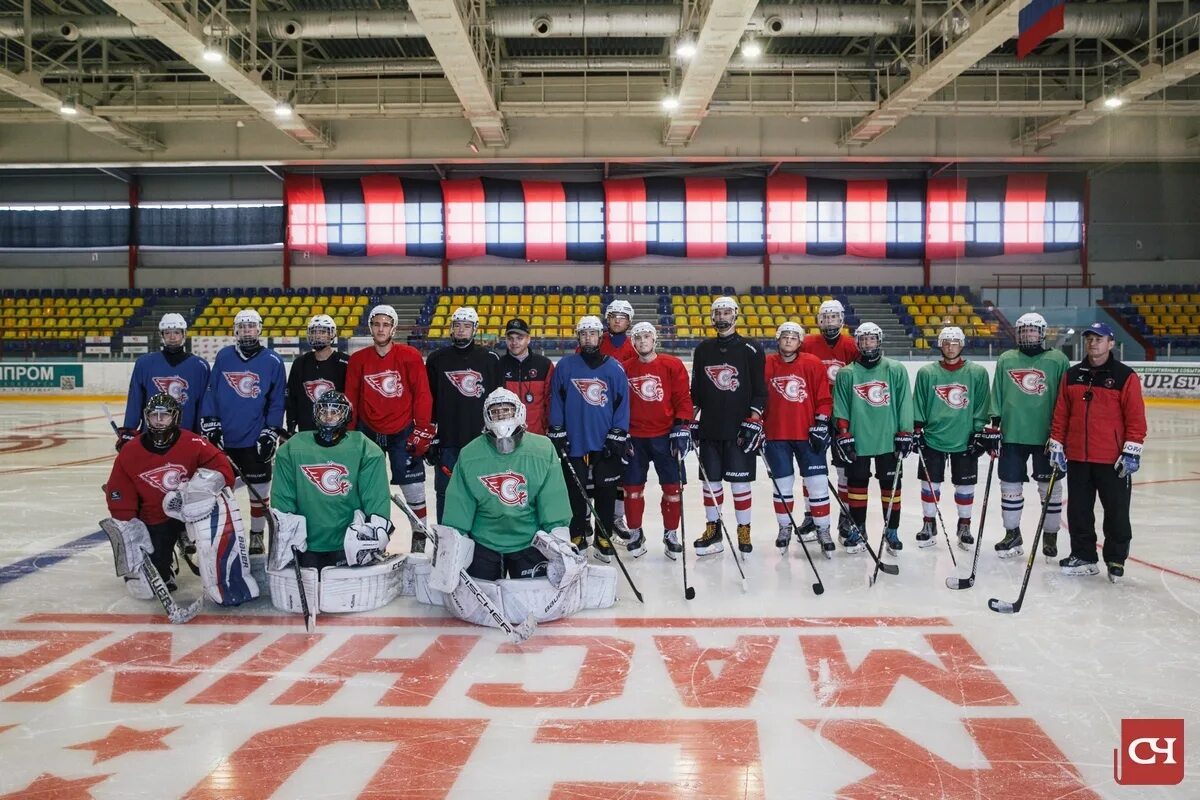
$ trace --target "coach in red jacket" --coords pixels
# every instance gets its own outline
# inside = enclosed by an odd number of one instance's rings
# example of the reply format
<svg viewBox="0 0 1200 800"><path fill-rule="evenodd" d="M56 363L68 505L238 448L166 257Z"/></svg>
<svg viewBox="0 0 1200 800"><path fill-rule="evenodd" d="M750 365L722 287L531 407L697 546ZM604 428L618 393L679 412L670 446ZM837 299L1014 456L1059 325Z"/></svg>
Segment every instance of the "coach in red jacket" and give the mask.
<svg viewBox="0 0 1200 800"><path fill-rule="evenodd" d="M1047 445L1051 461L1060 472L1066 472L1068 492L1067 516L1071 540L1071 555L1059 562L1067 575L1098 575L1094 505L1098 494L1105 514L1103 555L1111 582L1121 578L1131 539L1130 513L1131 475L1138 470L1147 427L1139 375L1111 354L1114 344L1112 328L1099 321L1084 331L1087 358L1070 368L1062 379L1051 425L1051 437Z"/></svg>

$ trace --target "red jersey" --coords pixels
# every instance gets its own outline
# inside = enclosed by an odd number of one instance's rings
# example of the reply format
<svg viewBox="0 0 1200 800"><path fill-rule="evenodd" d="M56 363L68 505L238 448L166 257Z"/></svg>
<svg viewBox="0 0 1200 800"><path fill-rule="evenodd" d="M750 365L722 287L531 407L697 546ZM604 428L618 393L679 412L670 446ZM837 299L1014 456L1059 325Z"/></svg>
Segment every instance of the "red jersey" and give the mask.
<svg viewBox="0 0 1200 800"><path fill-rule="evenodd" d="M1092 367L1087 359L1071 367L1062 378L1052 419L1050 436L1063 444L1067 458L1071 461L1112 464L1121 456L1125 443L1143 444L1148 432L1140 379L1132 368L1110 355L1109 359L1098 367Z"/></svg>
<svg viewBox="0 0 1200 800"><path fill-rule="evenodd" d="M167 493L178 488L181 482L188 479L201 467L221 472L227 485L232 487L234 480L232 469L225 454L205 438L182 430L180 436L172 446L163 453L146 448L142 436L125 444L118 453L105 488L107 503L110 515L117 520L128 521L136 517L149 526L164 523L169 519L163 510L163 499Z"/></svg>
<svg viewBox="0 0 1200 800"><path fill-rule="evenodd" d="M350 428L355 429L360 418L376 433L397 434L411 424L430 425L432 415L432 397L425 368L419 352L413 347L403 344L394 343L385 355L380 356L373 345L351 354L347 368L345 393L352 404L352 419Z"/></svg>
<svg viewBox="0 0 1200 800"><path fill-rule="evenodd" d="M611 356L623 365L628 361L632 359L637 359L638 355L632 344L632 338L626 333L622 344L618 347L613 344L611 333L605 331L602 335L600 343L600 352L605 355Z"/></svg>
<svg viewBox="0 0 1200 800"><path fill-rule="evenodd" d="M694 415L689 378L686 367L680 359L672 355L659 353L653 361L646 363L637 358L623 363L630 389L630 435L639 438L653 438L667 435L676 419L691 420Z"/></svg>
<svg viewBox="0 0 1200 800"><path fill-rule="evenodd" d="M767 388L767 407L765 417L766 439L774 441L807 440L815 417L820 414L830 417L833 403L830 385L826 378L826 366L815 356L801 351L789 364L777 353L767 355L765 362L765 376Z"/></svg>
<svg viewBox="0 0 1200 800"><path fill-rule="evenodd" d="M842 367L856 360L860 355L855 341L850 337L844 334L839 335L838 339L831 347L821 333L805 335L802 346L802 352L813 355L822 362L825 367L830 387L834 384L837 373Z"/></svg>

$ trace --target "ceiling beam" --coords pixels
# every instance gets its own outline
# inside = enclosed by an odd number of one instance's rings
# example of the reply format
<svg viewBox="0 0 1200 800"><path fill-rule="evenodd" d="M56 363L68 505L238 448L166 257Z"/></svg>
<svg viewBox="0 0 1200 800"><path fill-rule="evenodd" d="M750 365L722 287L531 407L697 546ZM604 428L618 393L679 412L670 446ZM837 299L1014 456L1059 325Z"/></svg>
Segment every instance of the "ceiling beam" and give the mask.
<svg viewBox="0 0 1200 800"><path fill-rule="evenodd" d="M891 130L902 120L914 112L915 108L1016 34L1019 11L1025 0L991 0L970 16L965 34L951 44L926 67L913 63L907 81L880 103L878 108L854 125L841 141L843 146L866 146Z"/></svg>
<svg viewBox="0 0 1200 800"><path fill-rule="evenodd" d="M508 143L508 133L504 117L497 104L489 83L489 71L484 67L490 60L480 26L476 24L469 25L455 0L410 0L408 6L423 30L428 42L462 106L464 115L483 144L489 147L505 147Z"/></svg>
<svg viewBox="0 0 1200 800"><path fill-rule="evenodd" d="M757 0L712 0L696 41L696 52L687 65L676 97L678 105L664 129L663 144L670 146L684 146L690 143L707 112L714 94L745 31L747 24L758 5Z"/></svg>
<svg viewBox="0 0 1200 800"><path fill-rule="evenodd" d="M43 86L40 74L36 72L15 73L0 67L0 89L46 111L53 113L57 118L76 125L97 136L141 152L151 152L163 149L163 144L150 132L99 116L77 100L76 115L69 116L60 114L64 98Z"/></svg>
<svg viewBox="0 0 1200 800"><path fill-rule="evenodd" d="M296 113L283 117L276 114L276 105L285 98L277 97L263 85L258 75L244 71L228 59L217 62L206 61L203 56L206 45L201 21L181 9L177 12L158 0L106 0L107 4L139 28L168 47L230 93L255 110L260 117L301 144L311 149L323 149L333 146L324 132L309 123Z"/></svg>

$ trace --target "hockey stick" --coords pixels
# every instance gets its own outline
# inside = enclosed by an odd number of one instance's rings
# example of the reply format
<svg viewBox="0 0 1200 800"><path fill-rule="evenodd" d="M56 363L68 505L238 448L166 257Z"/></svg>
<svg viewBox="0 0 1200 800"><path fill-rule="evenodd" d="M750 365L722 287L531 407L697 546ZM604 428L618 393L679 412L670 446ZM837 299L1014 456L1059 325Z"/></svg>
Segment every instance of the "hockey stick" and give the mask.
<svg viewBox="0 0 1200 800"><path fill-rule="evenodd" d="M827 476L827 482L832 496L836 497L841 511L846 516L852 530L857 531L861 540L877 566L877 570L893 576L899 573L898 565L882 562L870 544L865 532L860 528L834 486ZM869 583L873 585L875 578L874 574Z"/></svg>
<svg viewBox="0 0 1200 800"><path fill-rule="evenodd" d="M460 582L466 586L476 600L496 623L498 627L506 633L514 643L518 644L528 639L536 629L537 621L531 613L520 625L514 626L501 614L492 601L479 587L465 569L460 569L458 575ZM438 536L416 515L400 493L396 492L390 495L393 502L407 516L414 528L419 528L434 547L432 561L436 562Z"/></svg>
<svg viewBox="0 0 1200 800"><path fill-rule="evenodd" d="M143 554L140 571L162 606L171 624L184 624L194 618L200 611L203 603L203 594L187 607L180 607L172 596L162 577L147 554ZM101 528L108 536L115 550L120 549L122 541L121 531L112 518L107 518L99 522Z"/></svg>
<svg viewBox="0 0 1200 800"><path fill-rule="evenodd" d="M733 556L741 578L741 584L743 592L748 592L748 585L741 561L727 528L724 524L720 505L717 504L715 494L708 492L718 516L718 523L724 534L725 538L729 545L731 555ZM703 488L706 492L711 484L707 477L699 451L697 451L700 476L705 485Z"/></svg>
<svg viewBox="0 0 1200 800"><path fill-rule="evenodd" d="M884 533L881 537L881 542L879 548L880 557L883 555L886 538L886 532L890 523L903 466L903 457L898 457L896 468L884 522L885 522ZM876 559L876 568L869 582L872 586L876 580L883 563L880 559Z"/></svg>
<svg viewBox="0 0 1200 800"><path fill-rule="evenodd" d="M681 480L680 487L680 539L681 547L680 558L682 565L684 595L686 600L692 600L695 596L695 589L688 584L686 561L686 534L684 522L684 506L682 500L682 495L684 483L683 479L685 475L684 458L681 453L677 458Z"/></svg>
<svg viewBox="0 0 1200 800"><path fill-rule="evenodd" d="M984 496L971 571L969 578L962 578L948 577L945 582L948 589L959 590L973 587L976 577L976 572L981 546L983 529L986 517L992 479L996 461L996 457L992 455L987 477Z"/></svg>
<svg viewBox="0 0 1200 800"><path fill-rule="evenodd" d="M936 515L949 551L952 559L952 565L956 568L957 564L953 546L950 540L940 509L940 496L935 492L932 482L929 477L929 471L923 455L923 451L921 447L916 447L921 469L925 476L925 484L928 486L930 495L933 499Z"/></svg>
<svg viewBox="0 0 1200 800"><path fill-rule="evenodd" d="M1052 492L1059 475L1058 470L1052 470L1037 529L1031 547L1024 576L1018 597L1015 602L1011 603L994 598L989 599L988 607L995 612L1007 614L1014 614L1020 611L1025 597L1033 566L1037 556L1039 544L1043 531L1048 508L1051 501Z"/></svg>
<svg viewBox="0 0 1200 800"><path fill-rule="evenodd" d="M613 541L608 530L603 526L582 482L569 459L564 453L559 453L560 461L564 464L571 475L591 515L611 545ZM620 568L633 593L640 603L644 603L644 599L619 556L618 548L613 544L613 553Z"/></svg>
<svg viewBox="0 0 1200 800"><path fill-rule="evenodd" d="M812 589L815 595L819 595L823 594L825 590L821 579L809 552L806 544L801 537L800 542L810 566L816 579L816 583L812 584ZM775 489L776 495L782 499L783 497L780 487L770 467L764 451L763 456L763 461L768 475ZM793 529L798 531L800 529L796 525L791 508L787 508L788 517ZM786 554L786 547L783 552Z"/></svg>

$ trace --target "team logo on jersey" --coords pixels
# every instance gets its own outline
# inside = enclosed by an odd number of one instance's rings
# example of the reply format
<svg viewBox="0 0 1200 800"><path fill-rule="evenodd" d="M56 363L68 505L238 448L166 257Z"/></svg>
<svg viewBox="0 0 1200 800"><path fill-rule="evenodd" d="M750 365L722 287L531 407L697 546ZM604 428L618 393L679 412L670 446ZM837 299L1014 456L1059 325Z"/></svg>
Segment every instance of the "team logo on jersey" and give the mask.
<svg viewBox="0 0 1200 800"><path fill-rule="evenodd" d="M445 375L460 393L467 397L481 397L484 391L483 376L475 370L466 370L459 370L447 371Z"/></svg>
<svg viewBox="0 0 1200 800"><path fill-rule="evenodd" d="M326 379L316 379L318 380L306 381L303 384L307 397L314 403L327 392L335 389L334 383Z"/></svg>
<svg viewBox="0 0 1200 800"><path fill-rule="evenodd" d="M161 492L166 493L177 490L182 482L187 479L188 475L186 468L180 465L172 463L167 464L145 472L140 473L138 477Z"/></svg>
<svg viewBox="0 0 1200 800"><path fill-rule="evenodd" d="M836 381L837 374L844 365L844 362L834 359L832 360L825 360L822 362L825 366L828 379L831 385Z"/></svg>
<svg viewBox="0 0 1200 800"><path fill-rule="evenodd" d="M319 491L328 496L346 495L353 486L348 479L349 470L345 466L332 462L327 462L322 464L312 465L301 465L300 468L305 476Z"/></svg>
<svg viewBox="0 0 1200 800"><path fill-rule="evenodd" d="M400 374L392 369L377 373L364 375L364 379L369 386L385 397L393 398L403 396L403 387Z"/></svg>
<svg viewBox="0 0 1200 800"><path fill-rule="evenodd" d="M1029 368L1030 369L1014 369L1008 370L1008 375L1022 392L1031 395L1039 396L1045 394L1047 387L1045 373L1041 370Z"/></svg>
<svg viewBox="0 0 1200 800"><path fill-rule="evenodd" d="M498 498L504 505L517 506L525 505L528 497L526 486L526 477L518 473L509 471L505 472L480 476L480 480L488 490Z"/></svg>
<svg viewBox="0 0 1200 800"><path fill-rule="evenodd" d="M664 398L664 391L660 379L654 375L631 376L628 381L631 388L636 395L647 402L661 402Z"/></svg>
<svg viewBox="0 0 1200 800"><path fill-rule="evenodd" d="M705 367L705 373L712 383L720 390L733 392L737 390L740 384L738 377L738 372L736 368L728 364L719 364Z"/></svg>
<svg viewBox="0 0 1200 800"><path fill-rule="evenodd" d="M241 398L258 398L261 392L259 374L252 372L224 372L223 374L228 384Z"/></svg>
<svg viewBox="0 0 1200 800"><path fill-rule="evenodd" d="M870 405L876 407L884 407L889 405L890 399L890 393L888 384L883 381L873 381L861 384L855 384L853 387L858 396Z"/></svg>
<svg viewBox="0 0 1200 800"><path fill-rule="evenodd" d="M967 386L957 383L952 384L938 385L934 387L937 396L945 402L950 408L958 410L966 408L969 403L969 398Z"/></svg>
<svg viewBox="0 0 1200 800"><path fill-rule="evenodd" d="M607 383L601 379L593 378L572 378L571 382L587 403L601 408L607 404Z"/></svg>
<svg viewBox="0 0 1200 800"><path fill-rule="evenodd" d="M181 406L186 404L188 398L187 391L189 384L185 379L177 375L169 376L154 377L152 380L157 390L168 394L178 402Z"/></svg>
<svg viewBox="0 0 1200 800"><path fill-rule="evenodd" d="M771 378L771 386L787 401L797 403L803 403L808 398L807 385L803 377L795 375L785 375Z"/></svg>

